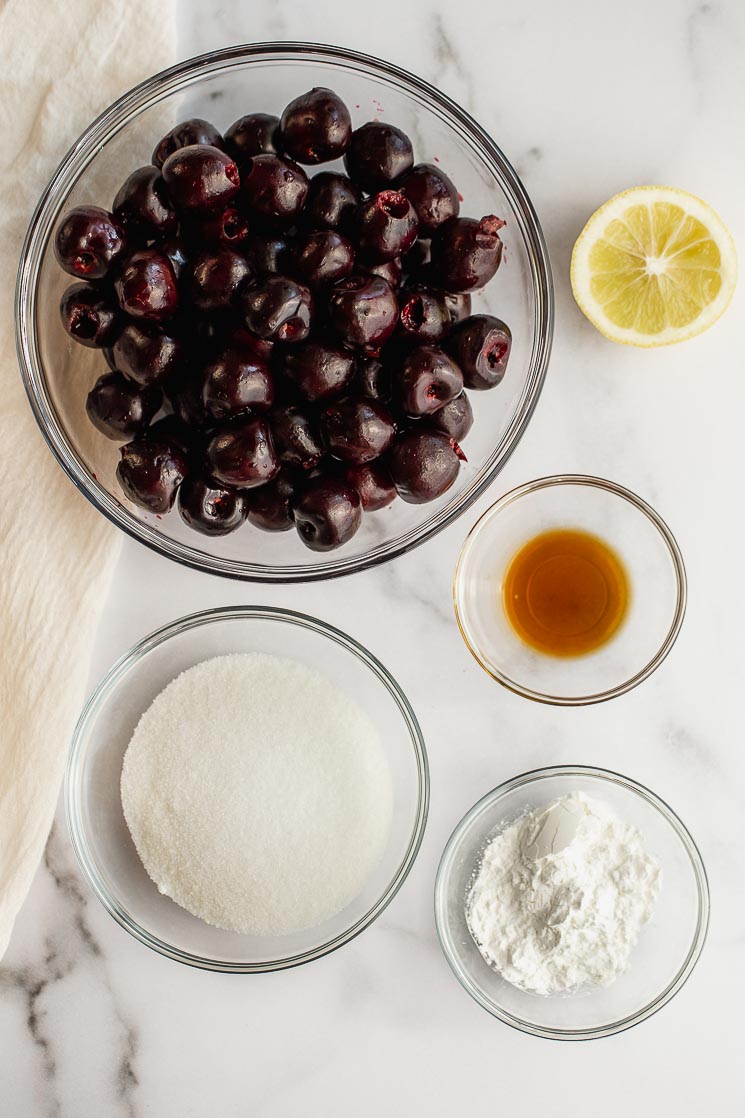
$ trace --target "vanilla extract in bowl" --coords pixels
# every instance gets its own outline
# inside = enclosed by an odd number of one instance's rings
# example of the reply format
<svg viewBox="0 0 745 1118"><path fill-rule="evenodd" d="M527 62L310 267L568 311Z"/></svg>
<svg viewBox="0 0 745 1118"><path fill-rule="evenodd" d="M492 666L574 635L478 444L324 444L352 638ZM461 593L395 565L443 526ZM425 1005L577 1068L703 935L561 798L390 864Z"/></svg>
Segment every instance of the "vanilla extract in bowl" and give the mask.
<svg viewBox="0 0 745 1118"><path fill-rule="evenodd" d="M509 624L522 641L541 653L561 657L575 657L592 653L606 644L617 634L627 615L630 599L630 583L623 561L604 540L586 531L570 528L559 528L543 532L522 545L510 561L502 585L502 601Z"/></svg>
<svg viewBox="0 0 745 1118"><path fill-rule="evenodd" d="M663 662L678 634L685 613L686 579L681 552L667 524L642 498L611 481L584 475L558 475L529 482L503 495L476 523L465 541L457 564L454 585L454 604L459 627L469 649L487 674L509 689L533 700L561 705L581 705L605 701L636 686Z"/></svg>

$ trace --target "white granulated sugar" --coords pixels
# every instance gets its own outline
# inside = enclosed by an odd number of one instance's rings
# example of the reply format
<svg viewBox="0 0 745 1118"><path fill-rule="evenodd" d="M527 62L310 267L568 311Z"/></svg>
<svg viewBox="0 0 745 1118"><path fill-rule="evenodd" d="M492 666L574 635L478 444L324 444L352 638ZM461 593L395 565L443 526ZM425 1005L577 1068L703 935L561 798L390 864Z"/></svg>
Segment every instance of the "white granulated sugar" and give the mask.
<svg viewBox="0 0 745 1118"><path fill-rule="evenodd" d="M484 959L514 985L529 992L545 995L586 987L607 985L625 970L643 925L649 920L659 888L660 870L656 861L646 853L638 829L619 820L606 805L579 792L560 798L528 814L492 838L484 850L465 909L470 932Z"/></svg>
<svg viewBox="0 0 745 1118"><path fill-rule="evenodd" d="M320 673L292 660L252 653L222 656L202 662L174 679L155 699L139 721L124 758L120 793L125 817L141 862L159 890L191 913L220 928L252 934L285 934L320 924L356 897L382 855L390 826L391 777L375 728L361 709Z"/></svg>

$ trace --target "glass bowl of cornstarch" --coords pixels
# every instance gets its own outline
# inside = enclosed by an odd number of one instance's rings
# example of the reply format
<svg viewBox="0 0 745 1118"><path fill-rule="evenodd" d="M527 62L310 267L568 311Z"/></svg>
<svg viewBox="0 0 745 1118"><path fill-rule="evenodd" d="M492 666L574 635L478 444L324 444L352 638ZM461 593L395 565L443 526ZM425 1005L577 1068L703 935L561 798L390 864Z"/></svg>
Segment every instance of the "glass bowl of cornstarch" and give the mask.
<svg viewBox="0 0 745 1118"><path fill-rule="evenodd" d="M453 831L442 856L435 883L435 913L438 935L446 960L464 989L486 1010L510 1026L530 1034L556 1040L590 1040L620 1032L650 1017L672 999L692 973L705 942L709 913L709 893L704 865L693 838L673 810L651 791L628 777L596 767L558 766L524 773L495 788L471 808Z"/></svg>
<svg viewBox="0 0 745 1118"><path fill-rule="evenodd" d="M72 843L87 883L112 917L136 939L165 956L195 967L232 973L262 972L300 965L340 947L369 926L394 898L416 858L424 831L429 793L427 757L418 722L400 686L373 655L343 632L306 615L279 609L244 606L193 613L152 633L122 657L99 684L82 713L74 735L65 782L65 804Z"/></svg>

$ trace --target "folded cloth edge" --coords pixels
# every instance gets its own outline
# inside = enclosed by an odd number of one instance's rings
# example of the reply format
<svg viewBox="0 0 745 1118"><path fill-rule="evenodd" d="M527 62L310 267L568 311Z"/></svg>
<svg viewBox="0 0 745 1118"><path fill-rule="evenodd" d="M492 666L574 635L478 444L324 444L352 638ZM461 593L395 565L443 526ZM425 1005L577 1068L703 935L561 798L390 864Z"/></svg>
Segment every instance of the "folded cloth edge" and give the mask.
<svg viewBox="0 0 745 1118"><path fill-rule="evenodd" d="M0 212L0 363L3 404L0 414L0 535L3 563L0 598L3 638L0 659L0 958L8 945L13 924L39 864L52 821L72 730L87 690L92 644L119 550L120 534L75 490L46 447L25 396L15 354L11 301L22 239L36 201L65 151L91 120L125 90L174 61L176 0L159 0L157 11L149 0L74 0L7 0L0 10L0 107L6 156L1 174L4 204Z"/></svg>

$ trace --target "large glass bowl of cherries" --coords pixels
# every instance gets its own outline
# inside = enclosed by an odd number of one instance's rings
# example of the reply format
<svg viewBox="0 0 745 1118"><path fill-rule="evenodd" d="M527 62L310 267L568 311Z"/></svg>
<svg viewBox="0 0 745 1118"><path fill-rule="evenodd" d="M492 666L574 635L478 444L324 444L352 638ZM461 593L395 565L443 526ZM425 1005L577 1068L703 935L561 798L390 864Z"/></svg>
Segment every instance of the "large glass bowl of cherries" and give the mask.
<svg viewBox="0 0 745 1118"><path fill-rule="evenodd" d="M392 558L428 538L464 511L489 484L515 447L536 404L550 351L553 303L549 263L538 223L521 183L497 147L470 117L435 89L388 64L336 48L278 44L235 48L194 59L145 82L110 107L70 150L40 202L24 245L17 296L18 346L29 398L50 446L75 483L118 527L170 557L213 573L249 579L287 581L341 575Z"/></svg>

